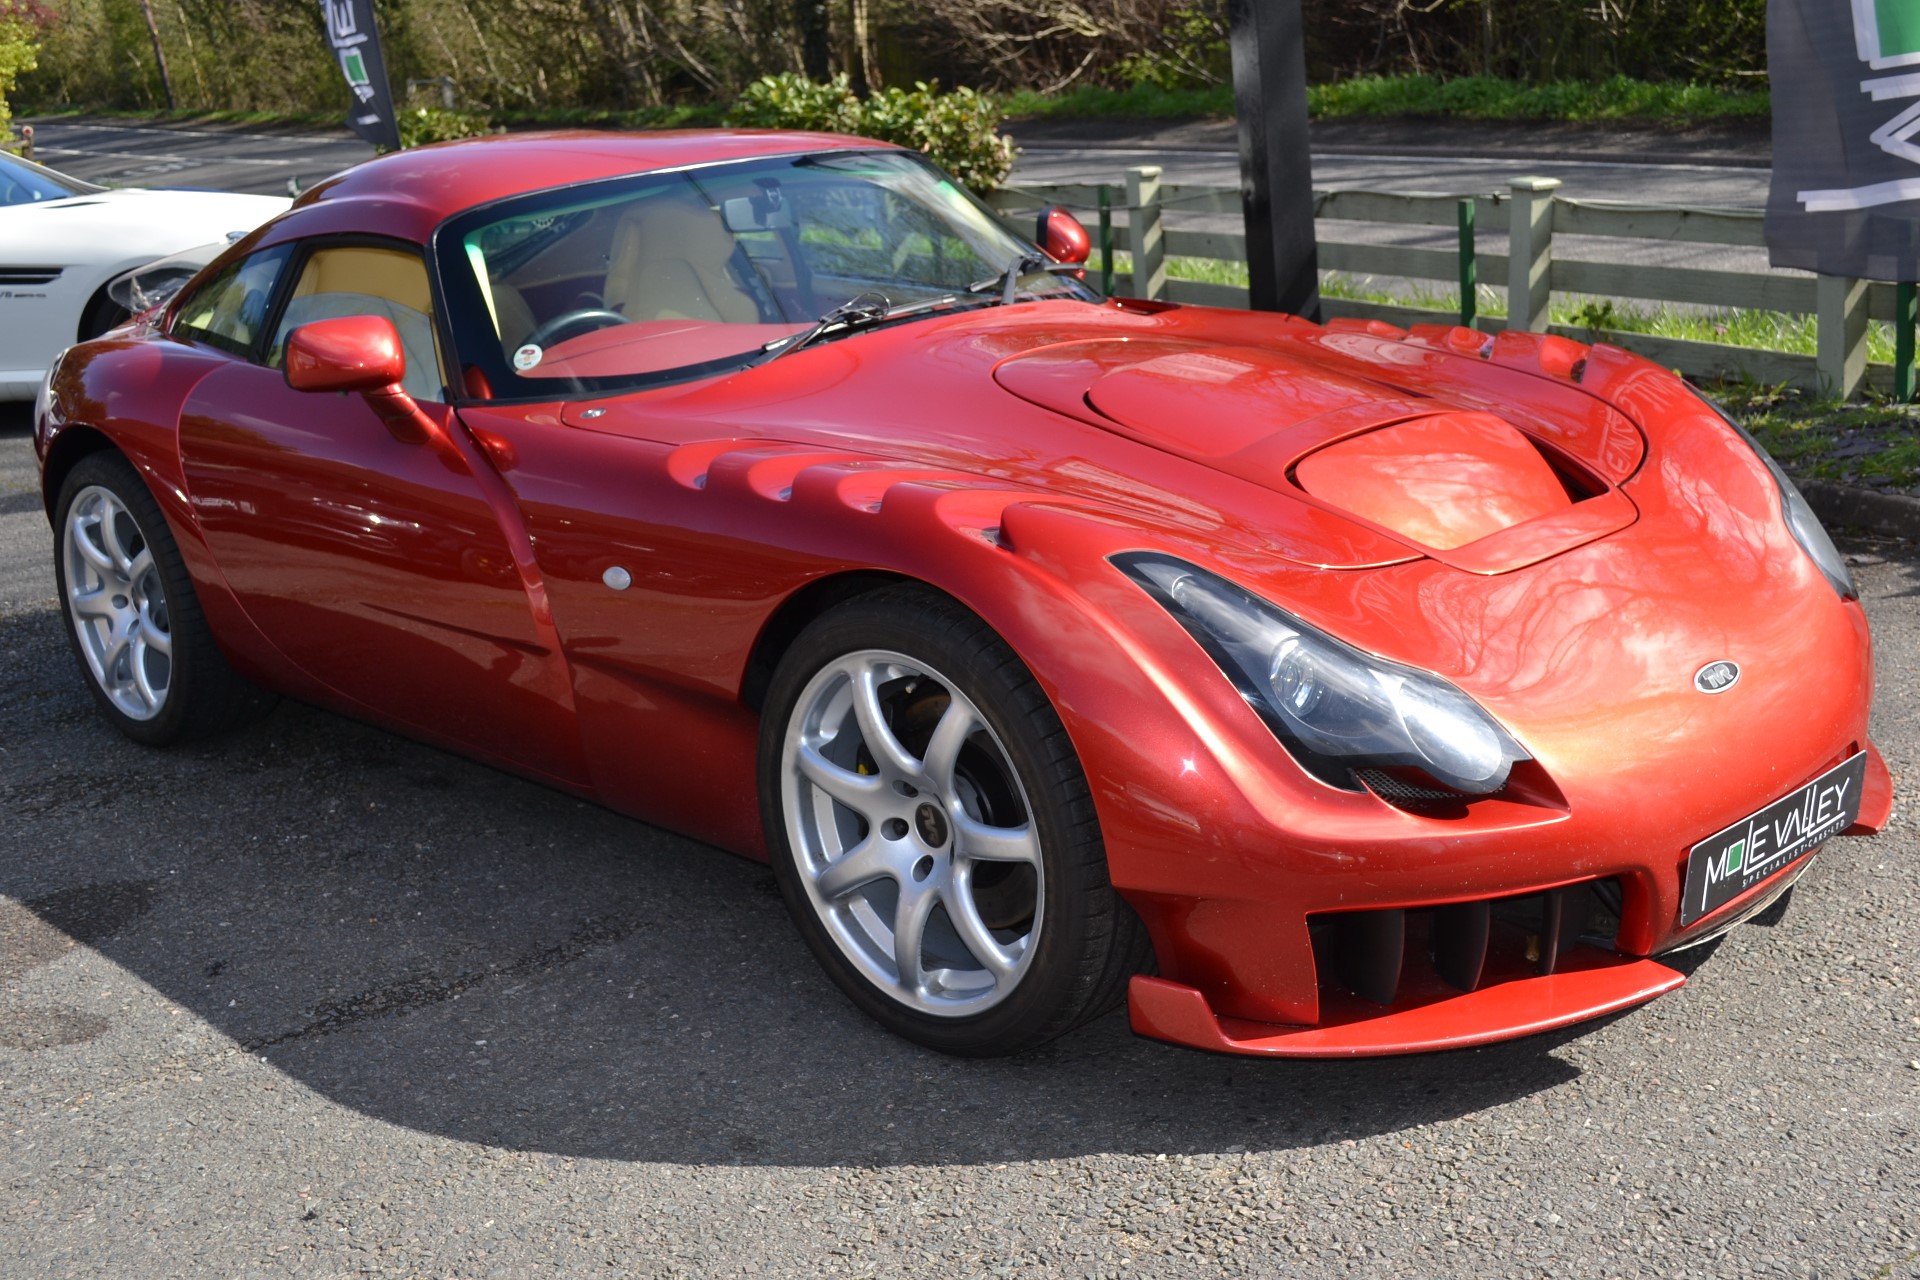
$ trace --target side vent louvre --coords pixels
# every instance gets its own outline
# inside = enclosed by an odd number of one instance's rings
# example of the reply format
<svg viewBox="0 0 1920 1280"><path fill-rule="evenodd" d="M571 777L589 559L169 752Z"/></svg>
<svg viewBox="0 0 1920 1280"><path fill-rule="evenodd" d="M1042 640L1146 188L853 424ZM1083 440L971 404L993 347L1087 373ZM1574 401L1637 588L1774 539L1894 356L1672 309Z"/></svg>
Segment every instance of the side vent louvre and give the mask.
<svg viewBox="0 0 1920 1280"><path fill-rule="evenodd" d="M0 287L18 287L44 285L52 282L60 277L64 268L56 267L0 267Z"/></svg>

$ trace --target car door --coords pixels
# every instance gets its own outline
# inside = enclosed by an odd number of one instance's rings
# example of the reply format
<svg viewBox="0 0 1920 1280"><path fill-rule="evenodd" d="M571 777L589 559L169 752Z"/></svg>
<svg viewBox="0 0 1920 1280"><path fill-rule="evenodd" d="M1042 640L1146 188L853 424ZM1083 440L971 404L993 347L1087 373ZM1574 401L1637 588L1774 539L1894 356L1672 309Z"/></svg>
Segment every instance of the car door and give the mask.
<svg viewBox="0 0 1920 1280"><path fill-rule="evenodd" d="M288 660L359 713L571 785L584 777L567 676L515 509L496 473L446 406L426 265L415 247L357 238L266 249L208 283L178 310L173 337L218 348L232 357L196 386L183 407L180 429L183 468L204 536L242 607ZM295 392L279 368L289 333L306 322L351 315L380 315L394 322L407 356L405 386L438 429L427 441L389 428L361 395Z"/></svg>

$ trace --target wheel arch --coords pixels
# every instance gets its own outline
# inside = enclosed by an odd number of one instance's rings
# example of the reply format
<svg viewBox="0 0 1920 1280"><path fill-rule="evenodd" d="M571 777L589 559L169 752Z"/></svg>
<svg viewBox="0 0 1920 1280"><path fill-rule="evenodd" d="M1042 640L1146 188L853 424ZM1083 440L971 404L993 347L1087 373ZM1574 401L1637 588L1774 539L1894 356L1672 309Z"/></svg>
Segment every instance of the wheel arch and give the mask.
<svg viewBox="0 0 1920 1280"><path fill-rule="evenodd" d="M72 423L63 427L50 443L43 468L42 496L44 509L51 521L65 479L86 456L103 451L123 452L104 431L85 423Z"/></svg>
<svg viewBox="0 0 1920 1280"><path fill-rule="evenodd" d="M112 276L100 283L92 292L80 311L73 340L77 343L87 341L106 331L95 326L95 320L103 306L112 305L107 293L109 286L117 276Z"/></svg>
<svg viewBox="0 0 1920 1280"><path fill-rule="evenodd" d="M897 572L873 569L857 569L834 573L812 580L789 595L766 620L754 642L744 670L740 693L741 703L757 714L762 711L775 673L781 661L799 635L816 619L850 600L890 587L916 586L945 595L949 594L919 579Z"/></svg>

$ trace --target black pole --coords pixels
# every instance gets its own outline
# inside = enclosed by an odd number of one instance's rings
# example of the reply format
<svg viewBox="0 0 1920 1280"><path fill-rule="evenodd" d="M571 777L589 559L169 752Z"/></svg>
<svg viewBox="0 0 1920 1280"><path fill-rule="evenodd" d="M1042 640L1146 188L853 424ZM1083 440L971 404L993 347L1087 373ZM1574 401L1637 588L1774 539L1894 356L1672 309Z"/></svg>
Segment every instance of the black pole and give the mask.
<svg viewBox="0 0 1920 1280"><path fill-rule="evenodd" d="M1308 130L1306 81L1301 0L1229 0L1230 41L1238 130L1251 302L1254 309L1288 312L1318 321L1320 312Z"/></svg>

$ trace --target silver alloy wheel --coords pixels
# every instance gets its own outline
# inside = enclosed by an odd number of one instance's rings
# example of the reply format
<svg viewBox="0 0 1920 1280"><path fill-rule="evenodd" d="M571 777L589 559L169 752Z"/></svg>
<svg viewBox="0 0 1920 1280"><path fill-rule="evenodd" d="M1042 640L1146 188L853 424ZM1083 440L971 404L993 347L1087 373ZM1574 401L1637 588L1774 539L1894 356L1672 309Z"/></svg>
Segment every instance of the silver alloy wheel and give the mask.
<svg viewBox="0 0 1920 1280"><path fill-rule="evenodd" d="M881 649L847 654L818 671L803 689L787 726L781 764L782 807L788 839L807 898L836 945L867 979L898 1002L922 1013L956 1018L982 1013L1011 995L1032 961L1043 923L1044 875L1041 847L1024 790L1007 753L979 710L951 681L919 660Z"/></svg>
<svg viewBox="0 0 1920 1280"><path fill-rule="evenodd" d="M133 515L111 490L97 485L83 488L70 504L61 536L67 611L94 680L117 709L133 720L147 721L161 713L170 688L172 639L165 594L151 548Z"/></svg>

